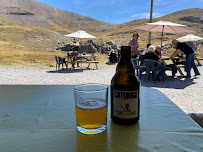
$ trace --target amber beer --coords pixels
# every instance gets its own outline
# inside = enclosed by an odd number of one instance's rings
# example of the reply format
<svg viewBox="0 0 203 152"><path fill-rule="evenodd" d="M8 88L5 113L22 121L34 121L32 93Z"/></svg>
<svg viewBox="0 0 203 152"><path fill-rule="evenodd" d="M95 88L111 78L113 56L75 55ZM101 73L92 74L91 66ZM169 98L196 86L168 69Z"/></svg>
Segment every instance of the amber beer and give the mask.
<svg viewBox="0 0 203 152"><path fill-rule="evenodd" d="M111 81L111 119L116 123L124 125L131 125L137 123L139 119L140 111L140 83L139 79L135 74L135 70L131 60L131 47L129 46L122 46L121 49L121 57L116 69L116 72L114 76Z"/></svg>
<svg viewBox="0 0 203 152"><path fill-rule="evenodd" d="M102 127L107 124L107 106L106 101L102 99L97 99L91 98L89 99L85 99L77 103L76 108L76 114L77 126L79 126L86 129L93 129Z"/></svg>

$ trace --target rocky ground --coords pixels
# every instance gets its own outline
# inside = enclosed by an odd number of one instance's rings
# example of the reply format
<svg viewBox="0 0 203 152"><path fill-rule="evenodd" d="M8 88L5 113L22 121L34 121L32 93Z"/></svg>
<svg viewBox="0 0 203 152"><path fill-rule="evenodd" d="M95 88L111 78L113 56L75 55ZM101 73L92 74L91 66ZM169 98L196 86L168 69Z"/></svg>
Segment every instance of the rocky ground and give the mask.
<svg viewBox="0 0 203 152"><path fill-rule="evenodd" d="M111 79L115 73L115 69L116 65L105 65L105 69L99 68L101 70L83 69L69 70L65 70L55 71L55 68L49 69L39 69L31 67L0 67L0 74L1 72L0 83L2 85L74 85L84 83L99 83L110 84ZM175 79L169 77L163 82L158 82L154 83L150 81L146 80L141 81L142 86L151 87L155 88L163 93L186 113L196 112L197 113L203 113L203 66L198 66L199 71L202 75L195 77L193 72L191 79L186 79L180 76L179 73L176 75ZM171 76L171 72L167 71L167 75Z"/></svg>

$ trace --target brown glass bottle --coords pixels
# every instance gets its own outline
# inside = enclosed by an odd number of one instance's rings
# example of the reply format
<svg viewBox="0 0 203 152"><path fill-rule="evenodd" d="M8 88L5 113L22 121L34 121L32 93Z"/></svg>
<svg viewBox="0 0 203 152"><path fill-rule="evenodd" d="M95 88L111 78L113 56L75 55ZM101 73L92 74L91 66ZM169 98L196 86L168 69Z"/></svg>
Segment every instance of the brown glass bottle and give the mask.
<svg viewBox="0 0 203 152"><path fill-rule="evenodd" d="M129 46L122 46L121 49L121 57L116 69L116 72L114 76L111 81L111 118L115 123L125 125L131 125L137 123L139 119L140 111L140 83L139 79L135 74L135 70L133 65L131 61L131 47Z"/></svg>

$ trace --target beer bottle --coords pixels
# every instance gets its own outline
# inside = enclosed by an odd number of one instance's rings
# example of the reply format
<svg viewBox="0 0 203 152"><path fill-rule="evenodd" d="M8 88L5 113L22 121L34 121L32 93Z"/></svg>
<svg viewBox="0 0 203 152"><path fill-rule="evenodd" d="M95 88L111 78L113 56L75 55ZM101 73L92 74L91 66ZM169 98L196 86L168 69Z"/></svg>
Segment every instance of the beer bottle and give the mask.
<svg viewBox="0 0 203 152"><path fill-rule="evenodd" d="M116 123L124 125L131 125L137 123L139 119L140 109L140 82L139 78L135 75L135 70L133 64L131 60L131 47L129 46L122 46L121 49L121 57L116 69L116 72L111 81L111 119Z"/></svg>

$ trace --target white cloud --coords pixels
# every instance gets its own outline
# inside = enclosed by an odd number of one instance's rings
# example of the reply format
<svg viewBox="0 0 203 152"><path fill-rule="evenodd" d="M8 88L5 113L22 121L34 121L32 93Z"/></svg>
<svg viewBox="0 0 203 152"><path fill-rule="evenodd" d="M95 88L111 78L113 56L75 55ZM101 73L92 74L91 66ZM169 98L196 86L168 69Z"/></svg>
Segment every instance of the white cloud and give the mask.
<svg viewBox="0 0 203 152"><path fill-rule="evenodd" d="M137 19L148 18L146 19L150 18L150 12L146 12L148 13L143 13L131 15L131 18L133 19ZM164 15L161 15L163 14L158 13L153 13L153 18L159 17Z"/></svg>

